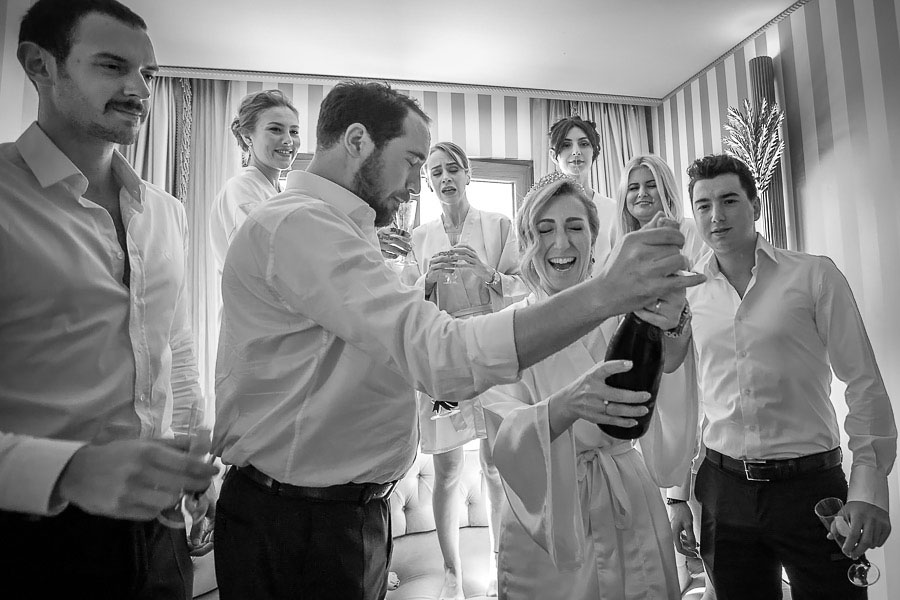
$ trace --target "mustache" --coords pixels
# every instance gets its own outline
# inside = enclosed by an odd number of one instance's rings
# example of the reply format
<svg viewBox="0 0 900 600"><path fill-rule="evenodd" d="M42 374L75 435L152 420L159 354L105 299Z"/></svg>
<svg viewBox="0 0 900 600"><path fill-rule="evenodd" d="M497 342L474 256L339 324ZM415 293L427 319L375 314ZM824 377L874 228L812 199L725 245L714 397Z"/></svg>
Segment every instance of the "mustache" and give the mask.
<svg viewBox="0 0 900 600"><path fill-rule="evenodd" d="M147 116L148 110L141 101L109 101L106 106L106 110L122 110L139 113L142 118Z"/></svg>

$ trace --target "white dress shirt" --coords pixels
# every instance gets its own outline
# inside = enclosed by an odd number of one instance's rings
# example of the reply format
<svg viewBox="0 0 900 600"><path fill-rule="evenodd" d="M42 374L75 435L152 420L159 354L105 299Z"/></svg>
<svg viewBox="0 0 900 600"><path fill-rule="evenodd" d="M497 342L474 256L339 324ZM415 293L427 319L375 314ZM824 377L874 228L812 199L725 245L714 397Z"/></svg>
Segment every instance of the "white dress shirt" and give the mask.
<svg viewBox="0 0 900 600"><path fill-rule="evenodd" d="M88 180L35 123L14 143L0 145L0 509L43 514L58 512L65 506L50 506L50 497L57 478L73 453L85 443L136 438L172 437L173 418L183 432L192 405L200 405L200 388L189 325L186 283L187 225L183 205L163 191L141 180L120 154L114 153L112 167L121 187L119 201L126 232L130 270L130 288L123 284L125 257L109 212L83 196L88 187Z"/></svg>
<svg viewBox="0 0 900 600"><path fill-rule="evenodd" d="M404 284L384 261L376 234L373 209L347 189L314 174L296 171L289 175L285 191L254 210L231 242L223 275L224 314L216 371L217 415L213 447L227 464L251 465L282 483L319 487L355 482L383 483L401 478L415 458L418 434L413 386L436 397L455 399L469 398L495 384L515 381L519 374L513 334L513 311L457 321L423 299L421 290Z"/></svg>
<svg viewBox="0 0 900 600"><path fill-rule="evenodd" d="M895 460L897 433L891 405L860 315L847 280L829 258L773 248L762 236L758 236L752 278L742 299L719 269L714 253L697 266L709 281L687 291L693 315L693 335L697 356L702 408L707 422L703 436L704 446L736 459L785 459L827 451L840 446L838 423L830 397L832 371L847 384L845 397L849 410L845 425L853 458L848 499L866 501L888 510L888 475Z"/></svg>

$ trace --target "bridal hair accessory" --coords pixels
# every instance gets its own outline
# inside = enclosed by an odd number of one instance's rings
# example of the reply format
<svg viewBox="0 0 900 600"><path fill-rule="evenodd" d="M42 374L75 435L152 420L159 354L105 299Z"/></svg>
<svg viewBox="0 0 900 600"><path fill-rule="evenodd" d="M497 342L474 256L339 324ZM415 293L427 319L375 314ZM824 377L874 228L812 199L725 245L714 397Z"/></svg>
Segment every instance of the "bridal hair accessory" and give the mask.
<svg viewBox="0 0 900 600"><path fill-rule="evenodd" d="M528 195L537 190L561 180L565 180L583 194L587 196L587 194L584 188L574 177L556 171L543 177L533 184L526 195Z"/></svg>

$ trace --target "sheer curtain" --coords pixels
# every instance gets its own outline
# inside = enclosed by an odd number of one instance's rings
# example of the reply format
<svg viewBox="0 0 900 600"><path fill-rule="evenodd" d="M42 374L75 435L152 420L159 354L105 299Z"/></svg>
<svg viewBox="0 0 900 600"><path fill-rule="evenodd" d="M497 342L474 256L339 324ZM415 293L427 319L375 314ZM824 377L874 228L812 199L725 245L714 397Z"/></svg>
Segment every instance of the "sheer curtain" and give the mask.
<svg viewBox="0 0 900 600"><path fill-rule="evenodd" d="M591 186L601 194L614 198L625 163L636 154L649 152L651 142L646 107L628 105L560 100L534 99L532 103L532 148L537 178L552 172L555 168L549 157L549 127L560 118L577 114L584 119L595 122L600 136L601 153L593 167L591 175Z"/></svg>
<svg viewBox="0 0 900 600"><path fill-rule="evenodd" d="M215 360L217 348L221 295L214 257L208 237L208 219L212 205L219 190L227 179L235 175L240 168L240 155L235 141L230 131L230 124L242 95L235 82L203 79L191 79L191 86L193 97L189 173L185 203L190 234L190 247L189 284L191 295L192 329L194 333L201 385L210 404L214 397ZM214 414L214 407L210 405L208 414Z"/></svg>

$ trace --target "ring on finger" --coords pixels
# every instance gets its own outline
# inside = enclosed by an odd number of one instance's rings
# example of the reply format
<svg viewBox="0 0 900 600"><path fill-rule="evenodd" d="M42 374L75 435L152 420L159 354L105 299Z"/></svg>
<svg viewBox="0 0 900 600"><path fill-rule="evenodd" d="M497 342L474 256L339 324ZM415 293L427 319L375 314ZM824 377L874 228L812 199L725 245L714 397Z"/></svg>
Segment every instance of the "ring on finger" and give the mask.
<svg viewBox="0 0 900 600"><path fill-rule="evenodd" d="M662 299L658 299L654 307L654 312L659 312L662 303Z"/></svg>

